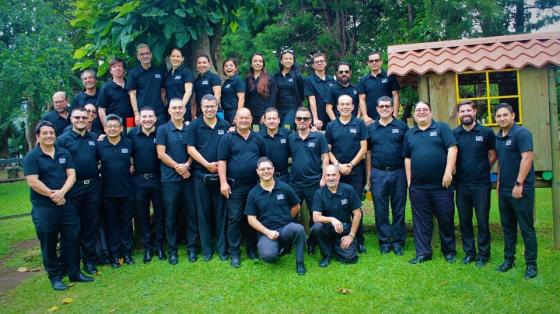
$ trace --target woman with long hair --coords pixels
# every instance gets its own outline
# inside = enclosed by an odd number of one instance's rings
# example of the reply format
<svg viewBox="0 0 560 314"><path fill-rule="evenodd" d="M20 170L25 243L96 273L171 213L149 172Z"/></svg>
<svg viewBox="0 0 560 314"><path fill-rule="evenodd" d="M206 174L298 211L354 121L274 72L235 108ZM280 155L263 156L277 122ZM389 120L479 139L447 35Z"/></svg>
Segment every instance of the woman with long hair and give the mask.
<svg viewBox="0 0 560 314"><path fill-rule="evenodd" d="M277 108L280 116L280 125L293 130L295 123L295 113L297 108L302 106L304 98L304 78L299 72L299 68L296 62L296 59L294 51L290 49L285 49L280 53L279 60L279 71L273 76L277 87L277 95L275 107Z"/></svg>
<svg viewBox="0 0 560 314"><path fill-rule="evenodd" d="M222 86L221 106L224 112L224 118L231 124L235 116L237 109L244 107L245 97L245 90L246 88L244 80L241 79L238 74L238 66L235 58L228 58L223 63L223 72L226 78Z"/></svg>
<svg viewBox="0 0 560 314"><path fill-rule="evenodd" d="M266 109L275 105L276 101L276 85L274 79L265 71L265 61L263 55L259 53L254 53L250 60L250 67L246 82L246 92L245 107L251 110L253 120L253 124L260 124L262 123L261 119Z"/></svg>
<svg viewBox="0 0 560 314"><path fill-rule="evenodd" d="M169 56L169 60L171 67L167 74L167 79L165 83L167 103L172 99L181 99L186 108L185 118L189 121L192 121L190 98L192 94L193 84L193 76L192 72L184 63L184 58L182 52L179 48L173 48Z"/></svg>

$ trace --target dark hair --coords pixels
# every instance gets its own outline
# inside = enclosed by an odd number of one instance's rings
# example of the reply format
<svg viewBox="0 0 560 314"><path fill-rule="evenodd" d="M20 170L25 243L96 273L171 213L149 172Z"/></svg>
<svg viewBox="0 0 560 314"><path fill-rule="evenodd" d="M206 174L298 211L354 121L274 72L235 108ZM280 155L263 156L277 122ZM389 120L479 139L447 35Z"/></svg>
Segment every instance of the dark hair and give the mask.
<svg viewBox="0 0 560 314"><path fill-rule="evenodd" d="M264 57L261 53L254 53L250 59L250 68L248 74L248 83L251 90L255 88L253 80L254 76L254 70L252 66L252 61L255 56L260 56L263 61L263 68L261 72L259 81L256 87L258 94L264 97L269 97L270 95L269 87L268 85L270 78L265 68L266 64Z"/></svg>
<svg viewBox="0 0 560 314"><path fill-rule="evenodd" d="M321 52L316 52L318 53L314 53L311 57L311 61L314 62L315 59L319 57L323 57L325 60L326 62L326 58L327 59L325 54Z"/></svg>
<svg viewBox="0 0 560 314"><path fill-rule="evenodd" d="M471 106L472 109L476 110L476 105L473 101L469 100L461 100L457 105L456 110L459 111L459 110L463 105L467 105Z"/></svg>
<svg viewBox="0 0 560 314"><path fill-rule="evenodd" d="M217 104L217 99L214 95L210 94L205 94L201 99L201 104L206 101L215 101Z"/></svg>
<svg viewBox="0 0 560 314"><path fill-rule="evenodd" d="M110 114L106 116L106 123L108 123L110 121L118 121L121 126L122 126L122 118L119 116L115 114Z"/></svg>
<svg viewBox="0 0 560 314"><path fill-rule="evenodd" d="M110 68L115 65L115 64L120 63L122 64L124 69L126 69L126 67L125 62L121 59L117 57L113 58L109 61L109 68Z"/></svg>
<svg viewBox="0 0 560 314"><path fill-rule="evenodd" d="M392 102L392 98L388 96L382 96L377 99L377 105L381 104L379 103L382 102Z"/></svg>
<svg viewBox="0 0 560 314"><path fill-rule="evenodd" d="M208 62L210 62L210 58L207 54L201 53L203 54L199 54L197 55L195 60L198 61L198 59L202 57L207 59Z"/></svg>
<svg viewBox="0 0 560 314"><path fill-rule="evenodd" d="M431 112L431 108L432 109L430 104L427 102L421 101L419 101L414 105L415 109L418 105L423 104L427 105Z"/></svg>
<svg viewBox="0 0 560 314"><path fill-rule="evenodd" d="M337 72L339 68L339 67L343 65L344 65L348 66L350 71L352 71L352 67L350 63L346 61L342 61L338 63L337 66Z"/></svg>
<svg viewBox="0 0 560 314"><path fill-rule="evenodd" d="M381 53L377 51L373 51L369 53L368 56L369 59L369 56L376 55L378 55L381 59Z"/></svg>
<svg viewBox="0 0 560 314"><path fill-rule="evenodd" d="M285 49L280 52L280 53L278 61L279 71L282 71L284 68L283 64L281 62L282 58L284 54L290 54L293 56L294 62L290 71L292 71L296 69L296 57L293 49Z"/></svg>
<svg viewBox="0 0 560 314"><path fill-rule="evenodd" d="M307 107L306 107L300 106L302 107L298 107L296 111L297 112L307 112L311 114L311 112L309 108Z"/></svg>
<svg viewBox="0 0 560 314"><path fill-rule="evenodd" d="M257 169L260 165L261 164L267 162L271 163L271 164L274 168L274 165L272 161L267 157L260 157L257 161Z"/></svg>
<svg viewBox="0 0 560 314"><path fill-rule="evenodd" d="M171 49L169 53L170 56L172 52L176 50L177 51L181 54L182 57L183 55L183 53L181 49L177 47L175 47Z"/></svg>
<svg viewBox="0 0 560 314"><path fill-rule="evenodd" d="M229 58L225 59L222 65L222 71L225 76L226 74L224 70L225 66L226 63L232 61L236 68L238 68L238 64L236 59L232 57Z"/></svg>
<svg viewBox="0 0 560 314"><path fill-rule="evenodd" d="M144 106L140 108L139 112L146 111L153 111L155 114L155 109L153 107L149 106Z"/></svg>
<svg viewBox="0 0 560 314"><path fill-rule="evenodd" d="M43 127L49 127L53 129L54 130L56 130L55 127L53 123L49 121L47 121L41 120L43 121L39 121L35 127L35 135L39 135L40 133L40 129Z"/></svg>
<svg viewBox="0 0 560 314"><path fill-rule="evenodd" d="M263 115L264 116L266 116L267 113L274 112L278 114L279 116L279 111L274 107L268 107L265 111Z"/></svg>
<svg viewBox="0 0 560 314"><path fill-rule="evenodd" d="M495 111L496 113L499 109L506 108L510 113L514 113L513 108L510 104L506 103L501 103L496 106Z"/></svg>
<svg viewBox="0 0 560 314"><path fill-rule="evenodd" d="M72 114L73 112L78 111L87 112L86 108L85 110L85 105L83 106L77 106L72 108L70 113Z"/></svg>

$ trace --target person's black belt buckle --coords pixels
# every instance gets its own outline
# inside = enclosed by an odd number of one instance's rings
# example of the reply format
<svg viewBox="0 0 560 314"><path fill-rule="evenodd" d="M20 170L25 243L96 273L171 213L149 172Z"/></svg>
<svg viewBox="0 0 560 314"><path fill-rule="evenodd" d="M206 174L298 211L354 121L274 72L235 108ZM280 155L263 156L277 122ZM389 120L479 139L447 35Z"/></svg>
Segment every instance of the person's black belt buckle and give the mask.
<svg viewBox="0 0 560 314"><path fill-rule="evenodd" d="M143 173L145 174L140 174L140 176L144 178L146 180L148 180L153 178L156 176L152 173Z"/></svg>
<svg viewBox="0 0 560 314"><path fill-rule="evenodd" d="M402 167L376 167L376 169L384 171L391 172L397 170L402 169Z"/></svg>
<svg viewBox="0 0 560 314"><path fill-rule="evenodd" d="M220 182L219 175L217 174L207 174L203 176L203 178L204 184L207 186L220 186ZM232 189L235 184L235 180L230 178L227 178L227 181Z"/></svg>
<svg viewBox="0 0 560 314"><path fill-rule="evenodd" d="M80 181L81 184L84 185L89 185L92 181L91 179L87 179L87 180Z"/></svg>

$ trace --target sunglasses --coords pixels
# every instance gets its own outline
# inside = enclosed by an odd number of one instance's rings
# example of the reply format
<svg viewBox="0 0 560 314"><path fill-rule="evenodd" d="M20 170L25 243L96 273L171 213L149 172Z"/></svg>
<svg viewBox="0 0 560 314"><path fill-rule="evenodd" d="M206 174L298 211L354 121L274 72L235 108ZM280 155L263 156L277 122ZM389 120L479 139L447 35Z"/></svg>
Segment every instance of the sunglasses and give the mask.
<svg viewBox="0 0 560 314"><path fill-rule="evenodd" d="M80 120L86 120L89 118L86 116L72 116L73 119Z"/></svg>
<svg viewBox="0 0 560 314"><path fill-rule="evenodd" d="M338 74L349 74L352 72L349 70L342 70L338 71Z"/></svg>
<svg viewBox="0 0 560 314"><path fill-rule="evenodd" d="M376 63L382 61L379 59L370 59L369 58L368 63Z"/></svg>
<svg viewBox="0 0 560 314"><path fill-rule="evenodd" d="M296 117L296 119L295 117L296 121L303 121L305 122L310 120L312 118L308 117Z"/></svg>
<svg viewBox="0 0 560 314"><path fill-rule="evenodd" d="M391 105L378 105L377 107L381 109L388 109L392 107Z"/></svg>

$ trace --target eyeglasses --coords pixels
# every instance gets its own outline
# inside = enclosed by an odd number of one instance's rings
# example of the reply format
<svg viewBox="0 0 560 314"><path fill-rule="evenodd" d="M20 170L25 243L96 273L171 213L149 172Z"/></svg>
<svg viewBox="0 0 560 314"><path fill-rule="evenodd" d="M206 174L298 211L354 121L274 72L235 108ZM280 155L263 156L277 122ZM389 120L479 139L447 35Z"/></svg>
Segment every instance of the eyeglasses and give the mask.
<svg viewBox="0 0 560 314"><path fill-rule="evenodd" d="M349 70L340 70L339 69L338 74L349 74L352 72Z"/></svg>
<svg viewBox="0 0 560 314"><path fill-rule="evenodd" d="M382 61L379 59L370 59L369 58L368 63L376 63Z"/></svg>
<svg viewBox="0 0 560 314"><path fill-rule="evenodd" d="M274 169L271 167L261 167L263 168L258 168L259 171L271 171Z"/></svg>
<svg viewBox="0 0 560 314"><path fill-rule="evenodd" d="M312 118L308 117L296 117L296 119L295 117L296 121L302 121L306 122L310 120Z"/></svg>
<svg viewBox="0 0 560 314"><path fill-rule="evenodd" d="M139 57L140 56L150 55L152 53L150 52L141 52L143 53L138 53Z"/></svg>
<svg viewBox="0 0 560 314"><path fill-rule="evenodd" d="M428 112L431 110L428 108L417 108L416 107L415 112Z"/></svg>
<svg viewBox="0 0 560 314"><path fill-rule="evenodd" d="M86 120L89 118L86 116L72 116L73 119L80 120Z"/></svg>
<svg viewBox="0 0 560 314"><path fill-rule="evenodd" d="M108 129L117 129L121 127L120 125L106 125L105 128Z"/></svg>
<svg viewBox="0 0 560 314"><path fill-rule="evenodd" d="M214 105L207 106L209 105L205 105L200 107L203 109L214 109L218 107Z"/></svg>
<svg viewBox="0 0 560 314"><path fill-rule="evenodd" d="M325 63L325 60L317 60L313 61L313 63L318 64Z"/></svg>
<svg viewBox="0 0 560 314"><path fill-rule="evenodd" d="M377 107L381 109L388 109L392 107L391 105L378 105Z"/></svg>

